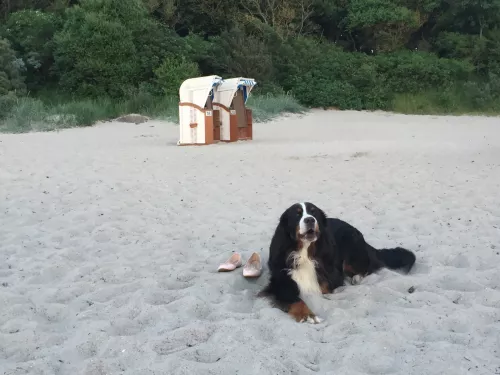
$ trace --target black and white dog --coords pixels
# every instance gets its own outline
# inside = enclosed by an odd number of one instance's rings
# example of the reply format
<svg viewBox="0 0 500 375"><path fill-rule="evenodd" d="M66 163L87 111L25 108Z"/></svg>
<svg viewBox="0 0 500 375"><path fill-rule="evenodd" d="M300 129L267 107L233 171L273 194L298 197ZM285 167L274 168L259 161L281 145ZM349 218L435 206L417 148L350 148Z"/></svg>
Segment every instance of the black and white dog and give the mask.
<svg viewBox="0 0 500 375"><path fill-rule="evenodd" d="M271 242L268 263L270 274L269 283L258 295L270 297L276 306L289 314L298 322L318 323L322 320L313 313L302 299L301 294L326 294L343 285L346 278L350 278L353 283L359 283L362 278L384 267L409 272L416 260L415 254L406 249L400 248L378 250L366 243L361 232L342 220L326 217L325 213L311 202L293 204L281 216Z"/></svg>

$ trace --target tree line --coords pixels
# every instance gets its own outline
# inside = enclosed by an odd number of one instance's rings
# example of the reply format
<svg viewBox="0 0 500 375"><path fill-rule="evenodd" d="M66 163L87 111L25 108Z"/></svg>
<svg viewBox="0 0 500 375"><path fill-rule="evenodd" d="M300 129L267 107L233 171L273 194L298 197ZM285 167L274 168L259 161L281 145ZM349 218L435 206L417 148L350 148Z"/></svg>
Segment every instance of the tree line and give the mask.
<svg viewBox="0 0 500 375"><path fill-rule="evenodd" d="M441 107L464 106L471 110L498 108L500 97L500 0L39 0L0 0L0 111L20 95L58 92L80 97L125 98L145 92L155 96L175 96L183 79L199 75L243 76L254 78L260 83L256 92L275 94L290 93L305 106L351 109L392 109L397 98L420 98Z"/></svg>

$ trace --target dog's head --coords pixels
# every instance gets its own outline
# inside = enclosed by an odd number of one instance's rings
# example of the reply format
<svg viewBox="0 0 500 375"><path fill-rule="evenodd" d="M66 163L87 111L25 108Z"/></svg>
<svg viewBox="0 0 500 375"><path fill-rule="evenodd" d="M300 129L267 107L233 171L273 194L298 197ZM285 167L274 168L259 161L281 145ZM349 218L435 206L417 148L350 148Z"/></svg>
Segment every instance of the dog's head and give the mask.
<svg viewBox="0 0 500 375"><path fill-rule="evenodd" d="M281 226L294 241L306 241L311 243L317 241L325 227L326 223L326 216L323 211L313 204L308 202L301 203L297 203L289 207L281 216L279 226Z"/></svg>

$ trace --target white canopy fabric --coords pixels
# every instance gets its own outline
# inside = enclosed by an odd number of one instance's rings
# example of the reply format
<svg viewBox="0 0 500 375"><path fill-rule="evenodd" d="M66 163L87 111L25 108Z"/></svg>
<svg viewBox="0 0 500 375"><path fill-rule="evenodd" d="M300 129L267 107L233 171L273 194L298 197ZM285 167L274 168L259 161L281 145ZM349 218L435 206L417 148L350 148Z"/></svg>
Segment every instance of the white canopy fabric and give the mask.
<svg viewBox="0 0 500 375"><path fill-rule="evenodd" d="M244 100L246 104L248 96L255 85L257 84L255 80L250 78L237 77L239 78L232 78L224 80L217 88L216 101L217 102L229 108L236 92L239 88L243 88L244 94Z"/></svg>
<svg viewBox="0 0 500 375"><path fill-rule="evenodd" d="M216 75L211 75L213 76L198 77L185 80L180 86L179 91L180 102L185 103L191 103L203 108L205 107L206 101L212 89L218 86L223 82L222 78Z"/></svg>

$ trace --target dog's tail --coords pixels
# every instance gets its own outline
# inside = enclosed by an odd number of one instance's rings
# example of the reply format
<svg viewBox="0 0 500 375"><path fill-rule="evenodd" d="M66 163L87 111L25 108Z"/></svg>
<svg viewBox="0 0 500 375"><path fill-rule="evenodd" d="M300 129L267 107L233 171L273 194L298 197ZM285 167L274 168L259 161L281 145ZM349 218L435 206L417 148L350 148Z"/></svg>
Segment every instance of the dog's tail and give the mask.
<svg viewBox="0 0 500 375"><path fill-rule="evenodd" d="M399 270L403 271L407 273L411 270L416 260L416 256L412 251L399 247L395 248L389 249L379 249L375 251L376 257L381 262L384 267L395 270Z"/></svg>

